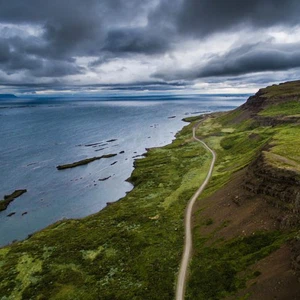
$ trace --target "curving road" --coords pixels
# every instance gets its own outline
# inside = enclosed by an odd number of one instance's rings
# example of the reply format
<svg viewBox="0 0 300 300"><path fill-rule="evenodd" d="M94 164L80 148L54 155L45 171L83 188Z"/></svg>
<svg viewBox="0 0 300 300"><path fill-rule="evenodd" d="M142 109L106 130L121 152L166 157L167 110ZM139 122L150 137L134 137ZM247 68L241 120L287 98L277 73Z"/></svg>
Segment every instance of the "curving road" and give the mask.
<svg viewBox="0 0 300 300"><path fill-rule="evenodd" d="M197 128L201 122L193 127L193 138L197 141L203 144L203 145L212 155L212 159L209 171L205 179L205 180L190 200L187 207L185 215L185 236L184 251L181 262L180 267L177 284L176 291L176 300L184 300L185 296L185 290L187 277L187 273L190 257L192 246L191 222L192 210L195 202L206 186L210 179L212 174L216 159L216 155L214 151L204 142L196 137L195 132Z"/></svg>

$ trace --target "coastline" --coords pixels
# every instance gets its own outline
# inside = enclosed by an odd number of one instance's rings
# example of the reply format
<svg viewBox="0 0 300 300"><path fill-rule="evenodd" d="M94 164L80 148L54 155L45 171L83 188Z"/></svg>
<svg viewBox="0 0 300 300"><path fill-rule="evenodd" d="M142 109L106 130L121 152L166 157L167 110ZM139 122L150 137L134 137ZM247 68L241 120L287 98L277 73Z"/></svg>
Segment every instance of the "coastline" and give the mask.
<svg viewBox="0 0 300 300"><path fill-rule="evenodd" d="M260 91L248 99L246 103L233 111L213 113L205 116L195 135L217 153L217 159L211 180L196 202L193 212L193 255L190 267L186 293L186 299L232 298L247 299L263 299L267 296L294 297L300 293L298 279L300 274L299 213L298 199L300 168L299 153L300 107L287 97L268 98L268 93L276 91L277 85ZM20 298L62 298L66 295L80 299L94 299L100 296L104 299L174 299L177 277L184 244L184 213L188 201L205 179L212 158L191 136L195 120L180 131L172 143L163 147L149 149L144 158L135 161L135 168L130 177L134 188L124 197L95 214L79 220L67 220L59 222L35 234L27 240L0 249L0 296ZM285 117L281 114L283 105L285 109ZM292 94L284 87L285 93Z"/></svg>
<svg viewBox="0 0 300 300"><path fill-rule="evenodd" d="M172 143L162 147L148 149L144 158L135 160L135 168L129 178L134 187L125 197L107 206L99 212L81 219L65 220L56 223L34 234L26 240L9 245L0 249L1 261L12 260L16 262L15 268L19 268L17 263L26 259L28 268L36 271L31 274L34 279L37 275L42 279L47 273L55 283L63 280L54 266L63 262L66 275L70 280L66 284L72 284L74 269L67 266L71 263L77 265L75 273L77 277L95 276L95 280L105 283L105 289L101 288L92 281L88 294L94 296L100 293L112 297L123 294L134 294L147 299L148 295L163 295L167 299L174 295L174 281L178 269L183 246L183 227L184 209L188 200L204 177L209 161L209 157L198 143L192 140L192 123L177 133ZM13 289L18 296L26 290L30 294L35 292L24 280L21 290ZM73 287L76 294L86 289L85 281L76 283ZM41 279L39 293L50 293L48 289ZM9 279L4 279L2 289L9 283ZM150 285L153 281L160 282L157 286ZM91 263L96 264L97 268L91 268ZM4 290L0 290L0 295L5 295ZM17 261L11 257L19 257ZM8 273L13 272L13 266ZM113 269L113 276L109 275ZM99 274L99 266L102 270ZM19 253L23 253L20 258Z"/></svg>
<svg viewBox="0 0 300 300"><path fill-rule="evenodd" d="M22 240L30 234L64 218L81 218L97 212L106 206L107 202L116 201L132 188L130 183L124 181L130 176L133 169L134 156L145 152L145 148L160 147L169 143L174 139L174 134L184 126L182 118L207 109L207 101L201 97L197 101L188 99L184 102L134 102L128 106L125 101L112 104L97 102L93 108L82 101L76 106L72 106L70 102L54 107L40 103L32 110L33 122L48 115L56 121L49 133L49 139L44 140L44 129L40 128L40 136L36 137L40 142L35 145L33 140L29 140L31 132L25 129L22 135L28 138L15 140L12 134L6 141L4 148L4 156L7 161L4 165L3 174L7 178L0 183L3 194L8 193L19 187L27 188L28 193L13 203L8 209L8 213L17 212L14 216L8 219L4 214L0 215L1 225L0 245L4 245L16 240ZM57 172L55 168L59 165L109 153L118 153L125 150L125 155L107 160L97 161L85 166ZM28 109L18 108L13 104L13 109L7 110L7 117L2 117L0 121L6 121L7 126L14 127L20 135L22 126L18 123L27 122L21 119ZM211 96L209 106L210 110L229 109L242 102L241 96L233 97L234 102L227 105L225 98L213 100ZM118 139L102 152L96 152L103 147L99 145L84 147L101 141L105 142L113 138ZM105 123L118 118L120 110L124 112L122 119L123 126L116 122L102 133ZM11 114L20 115L13 124L8 122ZM73 122L78 125L76 130L67 126ZM92 117L89 122L84 121L89 111ZM15 164L15 173L9 168L10 164ZM109 180L102 182L97 180L110 176ZM29 138L28 147L21 147ZM114 113L110 116L106 113L106 109ZM89 131L90 124L98 124ZM24 211L28 212L25 218L21 216ZM119 160L116 165L110 166L115 160ZM173 115L177 115L173 120L167 117ZM70 110L69 116L73 116L69 118L64 116ZM156 112L157 107L164 108ZM138 132L134 133L136 128L140 128ZM13 152L20 148L17 153Z"/></svg>

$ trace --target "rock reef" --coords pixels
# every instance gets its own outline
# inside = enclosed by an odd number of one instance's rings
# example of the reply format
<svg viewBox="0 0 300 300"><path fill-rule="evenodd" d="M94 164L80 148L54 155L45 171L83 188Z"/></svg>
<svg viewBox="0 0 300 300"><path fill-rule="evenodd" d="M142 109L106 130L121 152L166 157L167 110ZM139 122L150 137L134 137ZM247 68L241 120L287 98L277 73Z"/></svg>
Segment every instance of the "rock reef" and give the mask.
<svg viewBox="0 0 300 300"><path fill-rule="evenodd" d="M89 158L78 161L73 163L61 165L59 165L56 167L58 170L62 170L70 168L73 168L79 166L85 165L90 163L96 160L99 160L105 158L110 158L115 156L118 154L108 154L106 155L105 155Z"/></svg>
<svg viewBox="0 0 300 300"><path fill-rule="evenodd" d="M6 210L6 209L11 202L15 199L19 197L23 194L27 192L27 190L25 189L21 189L19 190L15 190L12 194L8 195L5 195L3 200L0 200L0 211Z"/></svg>

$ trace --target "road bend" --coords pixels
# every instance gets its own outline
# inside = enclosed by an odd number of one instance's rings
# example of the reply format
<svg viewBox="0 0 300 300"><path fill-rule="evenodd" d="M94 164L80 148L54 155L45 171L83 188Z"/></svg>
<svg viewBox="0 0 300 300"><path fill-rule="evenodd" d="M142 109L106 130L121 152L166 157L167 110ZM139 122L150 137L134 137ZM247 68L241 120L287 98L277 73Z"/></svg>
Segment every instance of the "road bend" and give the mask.
<svg viewBox="0 0 300 300"><path fill-rule="evenodd" d="M189 201L185 214L185 235L184 250L180 266L176 290L176 300L184 300L185 296L186 283L189 264L192 247L192 242L191 223L193 206L195 202L200 195L201 194L211 178L216 159L216 154L205 142L201 140L196 137L196 129L200 123L193 127L193 139L201 143L212 155L212 159L208 173L204 181Z"/></svg>

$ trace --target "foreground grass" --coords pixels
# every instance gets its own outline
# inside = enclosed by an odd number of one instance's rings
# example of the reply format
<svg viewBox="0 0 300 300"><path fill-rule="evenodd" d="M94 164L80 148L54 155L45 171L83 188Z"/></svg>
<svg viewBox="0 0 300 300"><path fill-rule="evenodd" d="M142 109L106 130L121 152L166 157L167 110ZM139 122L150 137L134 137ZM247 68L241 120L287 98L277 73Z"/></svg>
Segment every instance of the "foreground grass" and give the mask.
<svg viewBox="0 0 300 300"><path fill-rule="evenodd" d="M148 152L147 157L136 161L136 167L130 179L136 186L125 198L107 207L97 214L80 220L72 220L60 222L34 235L26 241L13 244L0 250L0 299L149 299L173 299L176 279L183 247L183 220L186 204L205 176L211 159L198 142L193 141L191 137L192 130L191 125L184 128L173 143L162 148L152 149Z"/></svg>
<svg viewBox="0 0 300 300"><path fill-rule="evenodd" d="M245 237L237 237L227 241L219 241L206 246L205 242L211 239L208 237L204 238L201 243L196 244L197 252L194 257L192 267L193 273L189 285L189 294L187 299L219 299L235 293L240 289L246 287L246 281L250 279L254 278L260 274L259 272L245 272L247 268L276 250L287 240L289 236L278 231L270 232L257 232L253 235Z"/></svg>

